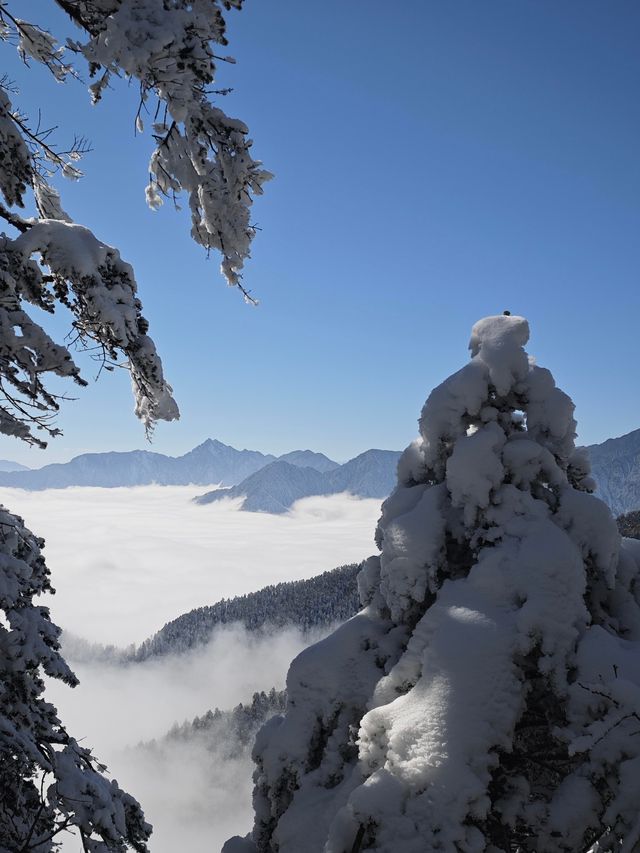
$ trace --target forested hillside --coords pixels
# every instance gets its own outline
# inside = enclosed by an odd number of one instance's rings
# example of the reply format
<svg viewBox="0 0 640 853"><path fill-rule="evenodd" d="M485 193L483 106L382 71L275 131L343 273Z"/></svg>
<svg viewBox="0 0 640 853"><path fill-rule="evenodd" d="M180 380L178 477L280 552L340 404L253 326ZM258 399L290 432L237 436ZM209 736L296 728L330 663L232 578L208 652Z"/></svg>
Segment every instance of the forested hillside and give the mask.
<svg viewBox="0 0 640 853"><path fill-rule="evenodd" d="M167 624L129 655L129 660L142 661L154 656L179 653L208 642L216 626L239 622L252 632L267 626L274 627L296 626L304 631L348 619L357 612L360 606L357 592L356 577L360 568L360 564L349 564L307 580L286 582L268 586L259 591L192 610Z"/></svg>
<svg viewBox="0 0 640 853"><path fill-rule="evenodd" d="M216 753L219 758L228 759L235 758L252 746L257 731L266 721L276 714L284 712L286 705L286 691L273 688L267 693L263 691L254 693L251 702L239 704L231 710L222 711L216 708L181 724L176 723L163 738L140 744L145 749L160 749L169 744L197 741L203 748Z"/></svg>

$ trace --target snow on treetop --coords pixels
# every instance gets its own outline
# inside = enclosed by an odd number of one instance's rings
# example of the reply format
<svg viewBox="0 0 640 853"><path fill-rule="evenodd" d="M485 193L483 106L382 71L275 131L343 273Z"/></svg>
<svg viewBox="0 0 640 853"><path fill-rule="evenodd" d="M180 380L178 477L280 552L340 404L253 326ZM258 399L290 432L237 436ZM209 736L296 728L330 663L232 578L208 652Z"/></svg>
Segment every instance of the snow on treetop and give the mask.
<svg viewBox="0 0 640 853"><path fill-rule="evenodd" d="M574 406L569 397L557 388L549 371L536 366L523 349L529 338L529 326L526 319L518 316L498 315L482 319L473 326L469 345L471 361L432 391L422 411L419 423L421 440L406 450L399 468L400 481L405 483L424 481L425 476L440 482L444 476L446 461L453 451L453 445L460 437L476 430L493 421L504 427L511 421L520 417L516 412L526 412L528 436L547 448L565 469L574 452L575 424L573 417Z"/></svg>
<svg viewBox="0 0 640 853"><path fill-rule="evenodd" d="M530 333L528 321L524 317L502 314L483 318L476 322L472 328L469 346L472 357L477 356L483 346L502 352L503 358L505 350L513 346L519 349L529 341Z"/></svg>
<svg viewBox="0 0 640 853"><path fill-rule="evenodd" d="M469 346L472 357L481 360L488 367L491 378L498 394L506 394L515 380L524 378L528 370L528 360L523 348L529 339L529 325L525 318L517 316L501 315L483 318L473 326Z"/></svg>

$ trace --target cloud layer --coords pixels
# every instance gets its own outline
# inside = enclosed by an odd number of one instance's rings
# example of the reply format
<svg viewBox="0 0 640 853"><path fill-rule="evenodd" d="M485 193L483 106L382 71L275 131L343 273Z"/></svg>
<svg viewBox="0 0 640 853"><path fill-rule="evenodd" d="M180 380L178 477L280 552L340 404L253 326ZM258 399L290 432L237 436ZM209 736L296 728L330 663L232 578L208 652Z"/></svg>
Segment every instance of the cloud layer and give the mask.
<svg viewBox="0 0 640 853"><path fill-rule="evenodd" d="M43 492L0 489L0 502L24 517L30 529L47 539L45 553L58 594L49 600L54 620L66 630L94 642L121 645L140 641L183 612L277 582L306 578L345 563L359 561L374 550L373 533L380 501L355 499L344 495L304 499L285 517L239 512L233 501L197 507L190 499L202 490L192 487L140 487L129 489L76 488ZM283 687L290 660L310 641L292 628L267 637L255 637L237 625L217 629L208 645L181 657L154 659L127 667L69 661L82 682L75 690L53 681L47 684L47 696L58 708L68 730L92 748L122 786L139 798L154 829L151 853L215 853L229 836L249 831L251 821L251 764L248 754L231 760L188 743L171 743L158 753L133 748L139 741L162 737L175 721L182 722L217 706L224 710L250 700L254 691ZM78 853L81 848L78 838L66 838L64 853Z"/></svg>
<svg viewBox="0 0 640 853"><path fill-rule="evenodd" d="M46 539L45 554L58 594L46 602L54 620L66 630L95 642L125 645L141 641L173 618L195 607L211 604L222 598L247 593L273 583L310 577L335 566L363 559L374 551L373 533L381 502L342 495L304 499L286 516L238 512L235 501L199 507L190 501L202 488L151 486L119 489L73 488L32 493L15 489L0 489L0 502L23 517L32 530Z"/></svg>

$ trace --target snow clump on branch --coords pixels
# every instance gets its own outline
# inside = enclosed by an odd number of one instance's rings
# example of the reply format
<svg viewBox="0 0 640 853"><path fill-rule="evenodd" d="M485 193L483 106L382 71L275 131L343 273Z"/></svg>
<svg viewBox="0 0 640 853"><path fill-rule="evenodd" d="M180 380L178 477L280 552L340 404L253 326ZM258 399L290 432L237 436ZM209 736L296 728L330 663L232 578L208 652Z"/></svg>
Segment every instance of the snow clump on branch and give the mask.
<svg viewBox="0 0 640 853"><path fill-rule="evenodd" d="M99 101L112 75L121 73L139 83L141 99L137 127L143 129L142 111L155 113L152 126L156 147L150 159L150 182L147 188L147 200L151 207L158 207L164 197L187 192L192 220L192 238L208 250L218 250L222 256L222 271L230 285L240 287L246 297L251 299L241 284L243 263L250 255L250 245L255 233L250 217L253 196L263 194L262 185L272 177L251 155L252 141L243 122L228 116L211 102L210 97L216 74L216 61L234 62L233 58L215 56L212 45L227 46L225 21L221 9L242 8L242 0L223 2L216 0L124 0L97 4L81 2L60 4L64 9L73 6L73 18L90 34L87 42L73 42L69 45L88 61L91 75L98 78L91 86L93 101ZM147 104L153 95L159 105L150 111Z"/></svg>
<svg viewBox="0 0 640 853"><path fill-rule="evenodd" d="M419 419L420 435L399 460L397 488L384 503L375 539L381 552L367 561L358 579L363 610L322 642L304 651L290 666L287 713L266 723L255 743L255 825L249 837L229 840L223 853L334 853L373 850L383 853L472 853L628 851L640 837L637 805L640 795L640 676L639 542L621 539L609 509L594 496L587 457L576 445L572 400L556 386L550 371L537 366L524 350L530 330L524 317L500 316L481 319L471 330L471 361L431 393Z"/></svg>

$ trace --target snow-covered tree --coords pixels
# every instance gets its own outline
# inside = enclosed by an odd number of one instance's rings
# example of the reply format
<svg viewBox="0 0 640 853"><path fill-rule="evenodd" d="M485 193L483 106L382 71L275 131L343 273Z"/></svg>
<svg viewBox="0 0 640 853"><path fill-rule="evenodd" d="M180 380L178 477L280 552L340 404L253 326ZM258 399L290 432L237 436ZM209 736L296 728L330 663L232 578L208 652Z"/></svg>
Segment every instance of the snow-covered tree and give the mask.
<svg viewBox="0 0 640 853"><path fill-rule="evenodd" d="M576 448L572 401L524 351L530 329L522 317L496 316L479 321L471 331L471 361L432 392L420 414L420 438L406 449L399 464L397 488L384 503L376 537L381 554L367 560L358 579L363 610L322 642L304 651L292 664L287 679L288 706L285 715L272 718L259 733L255 745L255 826L249 836L228 841L223 853L383 853L502 853L636 850L640 837L640 585L640 542L621 538L608 508L591 493L588 458Z"/></svg>
<svg viewBox="0 0 640 853"><path fill-rule="evenodd" d="M18 109L19 95L4 77L0 81L0 213L8 232L0 234L0 432L43 447L58 431L54 422L60 399L47 383L51 375L86 385L67 346L54 342L31 309L52 313L61 307L70 312L74 342L95 348L106 363L122 358L130 372L137 414L149 432L158 420L173 420L179 415L142 311L133 270L117 252L64 212L55 177L80 178L78 163L87 146L78 138L64 151L38 122ZM94 103L100 100L113 77L122 76L139 85L140 103L136 124L141 133L148 112L154 141L147 198L153 208L184 191L189 199L194 241L221 253L223 275L249 298L240 277L254 231L249 218L252 199L269 176L251 156L246 125L229 117L210 101L218 59L213 46L226 45L224 11L241 7L243 0L53 0L77 26L78 38L62 45L36 22L19 17L36 12L34 5L14 0L0 0L0 40L16 46L26 64L43 64L59 82L77 74L72 58L84 65L93 81L90 90ZM50 622L48 610L33 600L42 593L52 591L39 540L24 525L21 519L0 507L0 853L35 850L42 853L58 848L62 830L77 827L85 851L145 851L150 829L137 802L106 777L88 748L77 744L43 696L43 673L75 685L75 677L59 654L59 629ZM27 203L37 215L20 215Z"/></svg>
<svg viewBox="0 0 640 853"><path fill-rule="evenodd" d="M76 686L77 680L59 653L59 628L50 621L48 609L34 604L34 597L52 590L48 571L41 552L42 541L25 528L23 520L0 506L0 852L7 853L32 850L44 853L57 848L60 832L71 827L78 828L85 851L124 851L129 846L144 852L151 828L146 822L137 801L119 788L117 782L103 775L104 767L95 760L90 750L71 737L59 719L55 708L43 696L43 673Z"/></svg>

